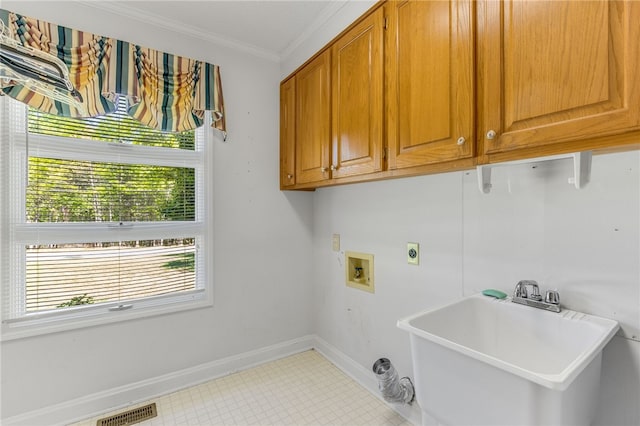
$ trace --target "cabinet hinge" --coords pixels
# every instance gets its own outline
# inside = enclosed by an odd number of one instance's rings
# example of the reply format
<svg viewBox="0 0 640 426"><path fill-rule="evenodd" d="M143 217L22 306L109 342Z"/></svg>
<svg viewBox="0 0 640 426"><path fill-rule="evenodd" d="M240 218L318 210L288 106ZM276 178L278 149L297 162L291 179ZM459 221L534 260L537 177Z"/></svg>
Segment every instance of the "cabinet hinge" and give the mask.
<svg viewBox="0 0 640 426"><path fill-rule="evenodd" d="M387 152L388 148L386 147L384 147L383 150L383 160L386 160L387 158Z"/></svg>
<svg viewBox="0 0 640 426"><path fill-rule="evenodd" d="M384 17L383 28L384 29L386 30L388 27L388 18L386 17Z"/></svg>

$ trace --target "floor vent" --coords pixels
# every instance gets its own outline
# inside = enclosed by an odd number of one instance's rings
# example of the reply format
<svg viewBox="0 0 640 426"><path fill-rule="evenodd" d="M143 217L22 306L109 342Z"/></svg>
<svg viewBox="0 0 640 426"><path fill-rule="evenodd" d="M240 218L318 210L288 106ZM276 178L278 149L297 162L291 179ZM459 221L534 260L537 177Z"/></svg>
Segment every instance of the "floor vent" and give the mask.
<svg viewBox="0 0 640 426"><path fill-rule="evenodd" d="M157 416L156 404L154 403L140 407L124 412L120 413L98 420L96 426L116 426L131 425Z"/></svg>

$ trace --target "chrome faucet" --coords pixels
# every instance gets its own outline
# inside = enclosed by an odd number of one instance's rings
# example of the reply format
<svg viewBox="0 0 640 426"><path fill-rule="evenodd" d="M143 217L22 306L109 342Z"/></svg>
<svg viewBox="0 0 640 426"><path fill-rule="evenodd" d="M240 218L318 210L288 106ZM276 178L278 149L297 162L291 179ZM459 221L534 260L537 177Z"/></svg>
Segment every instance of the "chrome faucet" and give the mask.
<svg viewBox="0 0 640 426"><path fill-rule="evenodd" d="M537 282L533 280L521 280L516 286L514 293L516 297L527 298L538 301L542 300L542 297L539 292L539 287ZM532 286L532 293L529 297L527 290L527 286Z"/></svg>
<svg viewBox="0 0 640 426"><path fill-rule="evenodd" d="M512 302L556 312L561 312L559 293L553 290L548 290L545 295L545 300L543 301L539 291L539 287L537 282L533 280L521 280L516 285L512 299ZM528 294L527 287L531 287L531 294Z"/></svg>

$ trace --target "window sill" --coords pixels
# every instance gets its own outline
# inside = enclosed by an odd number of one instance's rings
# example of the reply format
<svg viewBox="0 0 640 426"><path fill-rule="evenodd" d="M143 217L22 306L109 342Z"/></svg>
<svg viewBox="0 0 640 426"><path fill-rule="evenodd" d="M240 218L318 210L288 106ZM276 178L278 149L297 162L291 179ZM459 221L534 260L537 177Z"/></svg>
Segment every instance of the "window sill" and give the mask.
<svg viewBox="0 0 640 426"><path fill-rule="evenodd" d="M169 303L164 303L160 305L140 307L127 310L111 311L113 304L106 305L101 308L75 315L66 315L16 322L2 322L1 342L61 332L81 329L139 319L165 315L180 312L213 307L213 302L209 292L202 292L199 297L192 300Z"/></svg>

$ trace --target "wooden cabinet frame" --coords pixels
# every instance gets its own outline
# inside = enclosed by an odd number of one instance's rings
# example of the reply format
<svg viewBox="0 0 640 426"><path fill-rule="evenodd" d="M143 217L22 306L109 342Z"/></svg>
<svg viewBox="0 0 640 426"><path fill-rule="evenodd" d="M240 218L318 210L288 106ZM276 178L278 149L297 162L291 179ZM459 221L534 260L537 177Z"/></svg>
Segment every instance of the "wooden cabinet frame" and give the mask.
<svg viewBox="0 0 640 426"><path fill-rule="evenodd" d="M640 3L633 1L607 1L595 2L565 1L545 2L505 1L479 1L477 5L478 59L478 137L480 162L485 163L536 156L542 156L588 149L606 148L613 145L611 136L640 129L640 33ZM629 142L623 135L614 144L623 145Z"/></svg>
<svg viewBox="0 0 640 426"><path fill-rule="evenodd" d="M640 149L640 2L619 0L542 2L522 0L436 0L430 5L417 5L408 0L380 1L292 75L296 78L295 183L284 185L290 169L291 144L281 143L281 188L312 189L323 186L470 169L477 165L588 150L605 152ZM371 88L378 86L376 70L369 79L360 80L345 78L350 70L365 70L353 60L363 55L365 44L347 53L350 43L363 41L362 33L374 40L381 36L370 25L383 19L382 48L371 47L374 59L383 51L383 89L380 97ZM300 105L301 99L309 99L300 90L309 71L318 61L323 63L323 86L316 89L317 106L309 116ZM354 129L356 134L369 134L369 141L359 138L352 151L345 133ZM347 105L349 86L358 87L358 107ZM428 24L442 29L443 38L422 24L429 18L429 7L435 17ZM429 54L415 59L404 54L413 48ZM446 62L447 76L438 75L438 60ZM412 67L421 72L426 82L409 74ZM367 102L370 109L367 118L358 113ZM435 40L410 40L416 33ZM377 122L380 100L383 104L383 118ZM286 140L291 138L291 126L285 126ZM434 126L418 122L431 119Z"/></svg>

